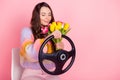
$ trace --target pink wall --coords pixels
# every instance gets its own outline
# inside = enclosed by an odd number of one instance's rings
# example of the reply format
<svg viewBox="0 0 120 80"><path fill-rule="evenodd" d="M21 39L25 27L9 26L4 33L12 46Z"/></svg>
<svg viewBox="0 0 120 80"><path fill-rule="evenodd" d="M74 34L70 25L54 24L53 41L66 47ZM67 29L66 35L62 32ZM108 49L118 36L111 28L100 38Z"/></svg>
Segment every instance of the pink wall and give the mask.
<svg viewBox="0 0 120 80"><path fill-rule="evenodd" d="M56 20L59 20L64 21L70 23L72 29L68 36L71 37L75 44L77 52L77 54L75 62L71 69L66 73L59 76L64 80L120 80L120 1L118 0L0 0L0 80L10 80L11 59L11 49L14 47L19 47L20 35L21 29L25 26L29 26L29 24L31 16L31 12L33 9L34 5L41 1L45 1L49 3L51 6L55 15Z"/></svg>

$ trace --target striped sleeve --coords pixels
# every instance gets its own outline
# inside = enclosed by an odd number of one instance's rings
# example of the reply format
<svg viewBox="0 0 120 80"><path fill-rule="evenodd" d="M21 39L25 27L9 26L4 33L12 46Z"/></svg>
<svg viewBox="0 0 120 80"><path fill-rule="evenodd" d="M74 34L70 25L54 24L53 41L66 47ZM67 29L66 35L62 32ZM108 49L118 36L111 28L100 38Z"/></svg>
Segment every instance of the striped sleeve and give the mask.
<svg viewBox="0 0 120 80"><path fill-rule="evenodd" d="M40 46L40 39L37 39L34 43L34 38L32 32L30 28L24 28L21 33L21 46L20 53L23 58L24 56L24 58L34 62L34 61L38 60L38 53Z"/></svg>

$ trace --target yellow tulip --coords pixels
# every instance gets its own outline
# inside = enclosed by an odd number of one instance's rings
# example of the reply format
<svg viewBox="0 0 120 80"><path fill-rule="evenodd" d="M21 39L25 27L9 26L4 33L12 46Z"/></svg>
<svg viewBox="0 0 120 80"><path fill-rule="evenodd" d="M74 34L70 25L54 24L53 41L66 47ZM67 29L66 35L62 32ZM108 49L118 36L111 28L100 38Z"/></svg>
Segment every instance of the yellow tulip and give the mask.
<svg viewBox="0 0 120 80"><path fill-rule="evenodd" d="M68 30L69 28L69 24L67 23L65 23L63 28L64 30Z"/></svg>
<svg viewBox="0 0 120 80"><path fill-rule="evenodd" d="M56 26L56 22L52 22L52 25Z"/></svg>
<svg viewBox="0 0 120 80"><path fill-rule="evenodd" d="M61 22L57 22L57 25L62 26L62 23Z"/></svg>
<svg viewBox="0 0 120 80"><path fill-rule="evenodd" d="M55 26L54 25L50 25L50 31L53 32L55 30Z"/></svg>
<svg viewBox="0 0 120 80"><path fill-rule="evenodd" d="M55 27L55 30L59 30L59 26L57 24Z"/></svg>
<svg viewBox="0 0 120 80"><path fill-rule="evenodd" d="M59 31L62 27L62 25L58 25Z"/></svg>

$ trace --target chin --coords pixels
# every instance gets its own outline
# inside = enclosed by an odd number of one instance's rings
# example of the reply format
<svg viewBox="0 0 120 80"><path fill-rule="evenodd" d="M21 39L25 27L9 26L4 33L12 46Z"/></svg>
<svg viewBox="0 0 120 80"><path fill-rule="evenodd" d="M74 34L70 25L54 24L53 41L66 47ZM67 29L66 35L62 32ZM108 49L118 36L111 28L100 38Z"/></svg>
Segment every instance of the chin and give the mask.
<svg viewBox="0 0 120 80"><path fill-rule="evenodd" d="M50 23L44 23L44 25L48 25Z"/></svg>
<svg viewBox="0 0 120 80"><path fill-rule="evenodd" d="M49 24L44 24L44 26L47 26Z"/></svg>

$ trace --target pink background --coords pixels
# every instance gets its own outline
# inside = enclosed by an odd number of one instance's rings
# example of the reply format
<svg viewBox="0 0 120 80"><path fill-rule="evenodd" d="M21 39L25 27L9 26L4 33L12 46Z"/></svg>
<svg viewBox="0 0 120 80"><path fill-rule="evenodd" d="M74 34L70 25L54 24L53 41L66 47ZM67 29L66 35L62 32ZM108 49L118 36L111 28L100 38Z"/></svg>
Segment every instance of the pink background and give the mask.
<svg viewBox="0 0 120 80"><path fill-rule="evenodd" d="M74 42L76 47L77 52L76 59L74 64L70 70L64 74L60 76L62 80L120 80L120 1L118 0L0 0L0 80L9 80L11 79L10 75L11 65L11 49L20 46L20 33L22 28L26 26L29 26L29 24L31 17L31 13L33 9L33 8L37 3L41 1L45 1L49 3L53 10L56 20L59 20L70 23L72 29L68 35Z"/></svg>

